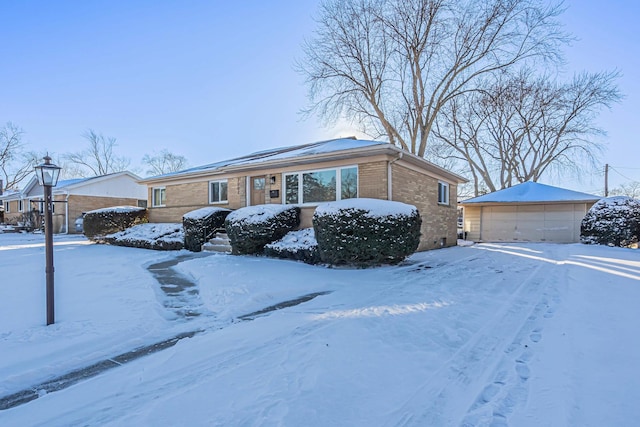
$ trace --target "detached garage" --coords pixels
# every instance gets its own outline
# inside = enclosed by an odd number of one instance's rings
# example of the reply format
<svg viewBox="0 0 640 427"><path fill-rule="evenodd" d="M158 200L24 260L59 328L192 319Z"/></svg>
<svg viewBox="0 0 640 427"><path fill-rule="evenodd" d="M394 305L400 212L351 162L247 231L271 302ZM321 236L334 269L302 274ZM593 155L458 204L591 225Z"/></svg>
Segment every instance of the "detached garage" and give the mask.
<svg viewBox="0 0 640 427"><path fill-rule="evenodd" d="M532 182L526 182L509 188L467 200L460 203L464 210L464 230L467 240L489 242L539 242L574 243L580 241L580 223L589 209L600 197L593 195Z"/></svg>

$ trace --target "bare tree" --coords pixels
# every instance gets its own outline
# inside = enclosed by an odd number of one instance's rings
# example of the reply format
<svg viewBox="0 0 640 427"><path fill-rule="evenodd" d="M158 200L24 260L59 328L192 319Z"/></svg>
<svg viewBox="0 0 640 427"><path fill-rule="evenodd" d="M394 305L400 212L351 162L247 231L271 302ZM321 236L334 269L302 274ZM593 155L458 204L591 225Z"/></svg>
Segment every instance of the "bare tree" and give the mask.
<svg viewBox="0 0 640 427"><path fill-rule="evenodd" d="M296 68L307 80L311 105L305 112L317 114L328 122L344 117L360 124L364 131L375 138L386 137L392 143L420 156L426 155L429 140L436 118L447 103L475 87L484 76L532 59L560 61L558 46L567 40L555 18L562 12L562 7L537 0L325 0L321 3L315 36L304 44L304 60L297 63Z"/></svg>
<svg viewBox="0 0 640 427"><path fill-rule="evenodd" d="M4 184L4 189L18 189L19 184L34 172L33 167L38 163L38 158L34 153L25 151L25 145L22 140L24 132L21 128L11 122L7 122L0 130L0 171L2 180Z"/></svg>
<svg viewBox="0 0 640 427"><path fill-rule="evenodd" d="M595 118L601 110L620 100L621 96L614 82L618 76L618 72L598 73L576 75L570 83L556 83L548 76L534 76L531 71L523 71L514 76L507 74L498 77L482 91L470 92L450 102L439 117L434 132L440 142L438 155L458 159L471 174L475 195L481 194L485 188L492 192L526 181L537 181L544 174L551 170L562 171L587 165L595 165L596 156L601 148L594 137L605 133L594 125Z"/></svg>
<svg viewBox="0 0 640 427"><path fill-rule="evenodd" d="M76 174L81 177L105 175L126 170L130 164L130 160L125 157L117 156L114 152L114 148L117 146L115 137L106 137L90 129L82 135L89 144L88 148L80 152L74 153L69 153L62 156L63 160L76 167Z"/></svg>
<svg viewBox="0 0 640 427"><path fill-rule="evenodd" d="M628 183L620 185L620 187L615 188L610 191L611 196L626 196L638 199L640 199L640 181L632 181Z"/></svg>
<svg viewBox="0 0 640 427"><path fill-rule="evenodd" d="M146 154L143 158L142 163L148 167L147 174L150 176L159 175L179 171L187 167L187 161L186 157L169 152L167 149L163 149L161 152L153 155Z"/></svg>

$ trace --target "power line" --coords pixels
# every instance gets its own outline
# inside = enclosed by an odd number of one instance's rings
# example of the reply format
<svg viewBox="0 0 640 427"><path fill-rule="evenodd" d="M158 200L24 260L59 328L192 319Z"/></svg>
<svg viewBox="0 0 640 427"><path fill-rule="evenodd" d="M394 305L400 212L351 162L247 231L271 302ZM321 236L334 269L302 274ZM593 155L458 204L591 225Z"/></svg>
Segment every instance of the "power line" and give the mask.
<svg viewBox="0 0 640 427"><path fill-rule="evenodd" d="M609 169L612 170L622 177L630 181L634 181L634 179L630 178L629 177L624 175L617 170L613 167L610 165L609 164ZM640 168L638 168L639 169L640 171Z"/></svg>
<svg viewBox="0 0 640 427"><path fill-rule="evenodd" d="M614 167L620 169L638 170L640 170L640 167L632 167L618 166L614 166L610 165L610 167Z"/></svg>

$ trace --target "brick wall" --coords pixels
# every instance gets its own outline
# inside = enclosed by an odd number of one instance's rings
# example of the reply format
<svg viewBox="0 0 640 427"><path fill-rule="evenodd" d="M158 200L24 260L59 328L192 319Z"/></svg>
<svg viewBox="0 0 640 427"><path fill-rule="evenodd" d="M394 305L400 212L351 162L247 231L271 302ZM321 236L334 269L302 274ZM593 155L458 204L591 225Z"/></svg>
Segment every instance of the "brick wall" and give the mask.
<svg viewBox="0 0 640 427"><path fill-rule="evenodd" d="M358 182L359 188L359 197L364 198L371 198L387 200L388 196L387 171L387 161L380 161L378 162L358 164L358 170L359 178Z"/></svg>
<svg viewBox="0 0 640 427"><path fill-rule="evenodd" d="M455 202L457 198L457 188L455 184L449 184L450 192L450 205L446 206L438 204L438 179L408 168L396 164L392 164L392 194L393 200L413 205L419 210L422 219L421 234L421 241L418 249L419 251L439 248L443 246L455 246L457 242L457 211Z"/></svg>
<svg viewBox="0 0 640 427"><path fill-rule="evenodd" d="M9 211L4 213L4 219L5 223L10 224L16 225L18 222L22 221L23 216L23 212L18 212L18 200L8 201L9 207ZM24 209L22 210L28 211L28 203L24 201ZM3 202L3 206L5 206L5 202Z"/></svg>
<svg viewBox="0 0 640 427"><path fill-rule="evenodd" d="M247 180L246 177L237 177L233 178L228 178L228 206L223 206L230 209L236 209L246 206L246 184Z"/></svg>

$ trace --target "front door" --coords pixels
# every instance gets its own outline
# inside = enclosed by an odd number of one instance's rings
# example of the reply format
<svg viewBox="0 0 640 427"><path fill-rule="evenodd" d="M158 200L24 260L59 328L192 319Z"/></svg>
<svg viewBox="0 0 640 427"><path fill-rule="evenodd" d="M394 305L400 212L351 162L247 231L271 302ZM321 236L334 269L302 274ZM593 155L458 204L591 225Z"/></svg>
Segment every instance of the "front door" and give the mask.
<svg viewBox="0 0 640 427"><path fill-rule="evenodd" d="M263 204L265 203L265 198L266 176L260 176L258 177L251 177L251 205L253 206Z"/></svg>

